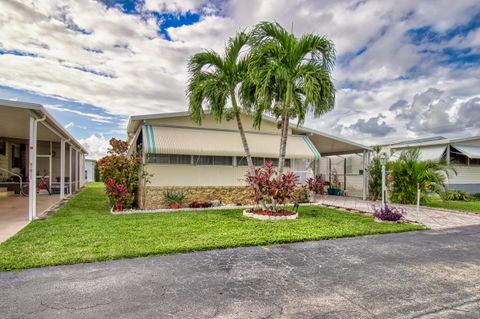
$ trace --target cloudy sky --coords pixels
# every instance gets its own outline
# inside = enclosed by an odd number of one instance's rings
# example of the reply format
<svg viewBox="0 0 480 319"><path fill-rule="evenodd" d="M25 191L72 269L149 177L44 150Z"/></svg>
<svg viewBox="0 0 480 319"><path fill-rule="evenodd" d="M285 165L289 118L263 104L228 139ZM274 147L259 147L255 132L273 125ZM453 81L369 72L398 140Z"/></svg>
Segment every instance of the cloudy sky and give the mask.
<svg viewBox="0 0 480 319"><path fill-rule="evenodd" d="M334 75L337 91L337 100L335 110L318 119L308 119L306 125L328 133L339 134L364 144L435 135L460 136L480 134L480 7L478 0L444 1L405 0L401 1L283 0L237 0L225 1L193 0L70 0L1 0L0 8L0 98L42 103L76 137L84 143L94 158L102 154L107 140L113 136L125 138L125 128L129 115L185 110L186 60L190 55L203 49L222 50L228 37L262 20L278 21L298 35L311 32L328 36L336 44L337 60Z"/></svg>

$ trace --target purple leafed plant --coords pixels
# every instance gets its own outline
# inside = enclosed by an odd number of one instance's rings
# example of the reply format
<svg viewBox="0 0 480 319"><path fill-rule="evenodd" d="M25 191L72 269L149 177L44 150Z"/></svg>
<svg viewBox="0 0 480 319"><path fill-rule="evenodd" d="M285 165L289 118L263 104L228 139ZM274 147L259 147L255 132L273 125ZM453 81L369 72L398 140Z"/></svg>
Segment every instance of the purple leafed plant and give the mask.
<svg viewBox="0 0 480 319"><path fill-rule="evenodd" d="M397 221L403 219L403 218L405 214L405 210L402 208L391 206L386 205L384 209L380 207L381 208L374 207L374 213L373 215L377 218L381 220L388 221Z"/></svg>

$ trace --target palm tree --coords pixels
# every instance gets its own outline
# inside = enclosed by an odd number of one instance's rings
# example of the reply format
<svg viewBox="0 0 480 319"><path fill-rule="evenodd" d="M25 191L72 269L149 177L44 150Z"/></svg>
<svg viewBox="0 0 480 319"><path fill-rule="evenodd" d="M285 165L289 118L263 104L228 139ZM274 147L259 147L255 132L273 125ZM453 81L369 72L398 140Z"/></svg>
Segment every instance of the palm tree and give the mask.
<svg viewBox="0 0 480 319"><path fill-rule="evenodd" d="M236 119L237 124L244 150L249 170L251 176L255 176L255 169L252 159L241 117L242 110L240 106L237 102L237 93L247 73L248 59L247 53L242 56L242 50L246 49L249 39L249 35L244 32L239 32L234 38L230 38L225 49L225 55L222 57L214 51L206 51L195 54L191 57L188 63L188 67L190 78L188 83L187 94L189 102L189 109L192 120L200 125L204 114L204 103L217 121L221 121L225 117L229 117L233 115ZM227 110L227 101L231 101L231 110ZM256 186L257 194L260 194L257 184Z"/></svg>
<svg viewBox="0 0 480 319"><path fill-rule="evenodd" d="M306 34L298 38L293 34L287 31L279 23L262 22L253 27L251 40L252 50L248 73L249 85L243 86L241 96L245 97L245 103L248 108L254 107L256 112L255 119L255 125L260 126L263 113L268 112L281 120L281 137L278 173L282 175L284 166L289 124L289 119L297 119L297 125L302 125L308 112L317 117L333 109L335 101L335 90L331 75L331 70L335 62L335 52L333 43L325 37L314 34Z"/></svg>

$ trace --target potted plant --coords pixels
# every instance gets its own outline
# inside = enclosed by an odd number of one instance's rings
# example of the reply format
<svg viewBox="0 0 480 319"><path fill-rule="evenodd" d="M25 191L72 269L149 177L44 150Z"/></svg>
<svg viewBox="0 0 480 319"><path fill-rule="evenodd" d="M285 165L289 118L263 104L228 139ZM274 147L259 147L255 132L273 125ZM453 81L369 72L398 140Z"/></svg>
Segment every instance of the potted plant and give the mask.
<svg viewBox="0 0 480 319"><path fill-rule="evenodd" d="M181 207L185 200L186 195L182 192L177 192L171 191L173 192L167 191L163 191L164 202L167 206L168 207L172 209L177 209Z"/></svg>
<svg viewBox="0 0 480 319"><path fill-rule="evenodd" d="M327 190L328 195L333 195L337 196L341 195L341 184L338 180L338 174L335 168L332 172L332 181Z"/></svg>

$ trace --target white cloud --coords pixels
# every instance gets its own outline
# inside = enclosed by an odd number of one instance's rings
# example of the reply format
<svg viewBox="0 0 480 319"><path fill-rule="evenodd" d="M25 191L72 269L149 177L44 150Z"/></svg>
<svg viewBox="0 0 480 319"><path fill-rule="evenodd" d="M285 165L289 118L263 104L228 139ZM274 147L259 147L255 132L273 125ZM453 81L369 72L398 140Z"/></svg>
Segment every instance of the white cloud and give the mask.
<svg viewBox="0 0 480 319"><path fill-rule="evenodd" d="M79 143L84 146L88 153L87 157L93 159L98 159L106 155L109 147L109 141L102 135L93 134L88 137L83 139L79 139Z"/></svg>
<svg viewBox="0 0 480 319"><path fill-rule="evenodd" d="M276 20L299 35L306 32L328 35L335 43L339 60L333 74L338 88L336 109L319 120L308 119L306 124L324 131L339 132L338 127L350 127L362 119L366 121L383 114L382 120L397 131L388 130L388 139L394 134L400 136L425 134L425 131L415 132L413 126L407 127L407 121L399 121L389 107L399 100L413 101L415 95L432 88L442 90L445 100L455 100L449 114L451 122L466 112L458 112L461 101L467 101L478 94L480 67L460 69L440 63L434 54L426 55L421 50L440 50L445 46L457 48L473 47L474 52L480 52L479 29L465 37L457 36L443 43L414 45L406 34L407 30L427 26L440 33L457 25L467 24L478 11L474 10L477 0L466 0L453 4L446 0L432 2L411 0L400 1L306 0L232 0L224 2L200 0L145 1L140 15L126 14L118 8L108 8L98 1L10 0L0 2L0 50L23 52L25 56L6 54L0 55L0 85L21 89L95 105L112 114L125 116L139 114L185 110L186 61L190 55L204 49L223 50L227 37L262 20ZM167 28L172 41L168 41L158 32L161 24L150 12L151 10L178 15L190 11L204 14L196 24ZM102 123L110 123L112 117L54 106L48 106L58 111L72 112ZM357 140L367 136L353 129L341 131ZM416 68L415 76L401 80L412 68Z"/></svg>
<svg viewBox="0 0 480 319"><path fill-rule="evenodd" d="M190 11L196 11L202 6L206 4L209 0L169 0L165 1L159 0L145 0L145 7L147 10L161 12L165 12L165 11L169 12L184 13Z"/></svg>
<svg viewBox="0 0 480 319"><path fill-rule="evenodd" d="M70 129L68 128L74 127L74 123L72 122L67 123L64 127L66 129Z"/></svg>
<svg viewBox="0 0 480 319"><path fill-rule="evenodd" d="M48 104L43 106L45 106L45 108L61 112L67 112L72 113L83 116L84 117L90 118L94 121L109 123L111 123L112 117L110 116L104 116L99 114L87 112L83 112L78 110L66 108L59 105L52 105Z"/></svg>

